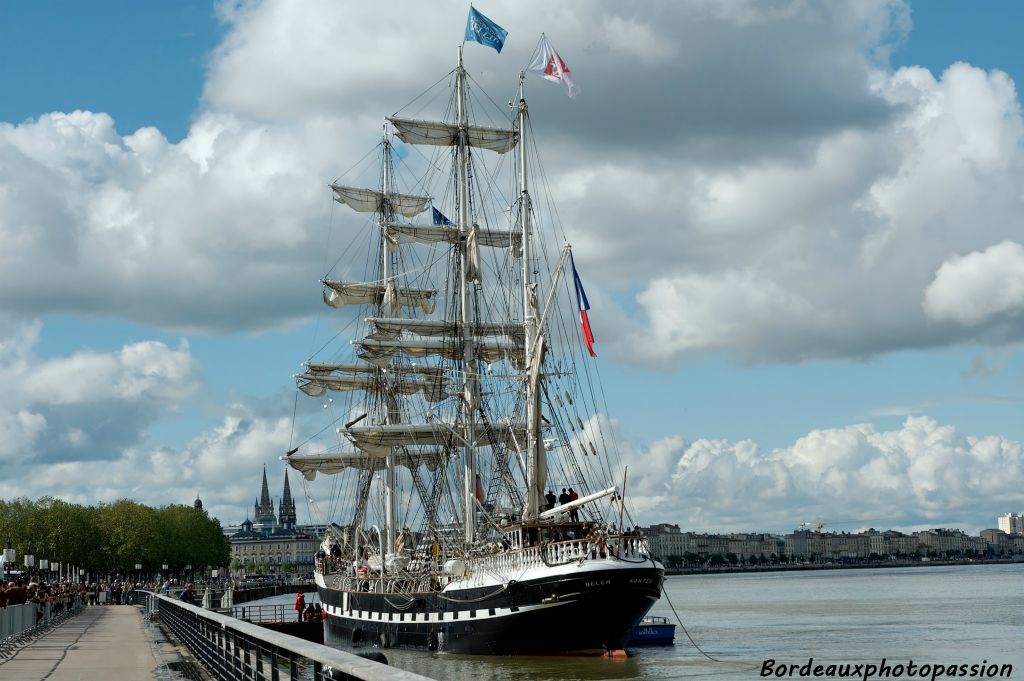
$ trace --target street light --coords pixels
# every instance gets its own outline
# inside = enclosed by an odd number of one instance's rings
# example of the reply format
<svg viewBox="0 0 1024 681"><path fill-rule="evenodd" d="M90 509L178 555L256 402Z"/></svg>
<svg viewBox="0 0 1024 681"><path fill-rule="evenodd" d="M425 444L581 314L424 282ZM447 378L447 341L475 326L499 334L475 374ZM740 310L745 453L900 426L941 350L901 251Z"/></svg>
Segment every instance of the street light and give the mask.
<svg viewBox="0 0 1024 681"><path fill-rule="evenodd" d="M44 558L39 560L39 568L41 571L45 571L49 569L49 560Z"/></svg>
<svg viewBox="0 0 1024 681"><path fill-rule="evenodd" d="M3 548L3 563L5 575L9 574L10 564L13 563L16 557L16 553L15 549L11 548Z"/></svg>

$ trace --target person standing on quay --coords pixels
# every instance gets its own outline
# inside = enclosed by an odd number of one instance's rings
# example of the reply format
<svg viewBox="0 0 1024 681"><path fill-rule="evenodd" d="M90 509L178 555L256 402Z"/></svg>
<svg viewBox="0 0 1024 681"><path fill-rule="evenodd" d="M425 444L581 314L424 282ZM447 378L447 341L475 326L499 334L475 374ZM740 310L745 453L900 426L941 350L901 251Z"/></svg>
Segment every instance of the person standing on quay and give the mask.
<svg viewBox="0 0 1024 681"><path fill-rule="evenodd" d="M294 608L297 612L297 621L301 622L303 618L303 614L305 609L305 603L304 594L300 591L297 595L295 601Z"/></svg>

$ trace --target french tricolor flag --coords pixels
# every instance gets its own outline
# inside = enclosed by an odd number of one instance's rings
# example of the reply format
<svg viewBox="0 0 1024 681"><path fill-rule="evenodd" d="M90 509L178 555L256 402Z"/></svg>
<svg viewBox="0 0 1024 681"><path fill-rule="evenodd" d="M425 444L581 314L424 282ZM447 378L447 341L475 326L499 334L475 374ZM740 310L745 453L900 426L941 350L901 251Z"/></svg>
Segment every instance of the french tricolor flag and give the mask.
<svg viewBox="0 0 1024 681"><path fill-rule="evenodd" d="M575 267L574 260L570 253L570 259L573 275L577 304L579 309L582 333L587 350L591 357L597 357L593 347L594 342L594 338L588 316L587 311L590 307L587 297L579 276Z"/></svg>

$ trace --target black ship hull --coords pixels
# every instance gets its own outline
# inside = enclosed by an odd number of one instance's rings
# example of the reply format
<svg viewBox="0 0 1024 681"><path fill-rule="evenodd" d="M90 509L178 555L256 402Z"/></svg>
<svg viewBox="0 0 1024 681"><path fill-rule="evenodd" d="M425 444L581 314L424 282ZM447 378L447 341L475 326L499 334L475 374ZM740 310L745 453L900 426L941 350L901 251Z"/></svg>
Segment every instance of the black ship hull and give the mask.
<svg viewBox="0 0 1024 681"><path fill-rule="evenodd" d="M467 654L545 654L600 653L623 649L636 626L660 596L663 576L661 567L647 566L586 571L582 573L556 575L471 589L413 594L389 594L343 591L320 587L320 596L328 615L325 625L325 644L413 647Z"/></svg>

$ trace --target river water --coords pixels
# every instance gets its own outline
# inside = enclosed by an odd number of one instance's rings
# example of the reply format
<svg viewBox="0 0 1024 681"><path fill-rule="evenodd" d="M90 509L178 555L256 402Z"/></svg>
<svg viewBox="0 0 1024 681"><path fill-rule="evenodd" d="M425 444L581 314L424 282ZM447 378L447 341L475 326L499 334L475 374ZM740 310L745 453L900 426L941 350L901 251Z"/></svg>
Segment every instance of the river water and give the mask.
<svg viewBox="0 0 1024 681"><path fill-rule="evenodd" d="M538 681L551 680L686 679L724 681L759 678L765 660L802 665L814 657L814 664L905 664L911 660L916 664L1013 664L1012 678L1024 679L1024 564L1018 564L676 576L667 578L665 594L650 613L674 619L672 605L692 638L714 661L701 654L678 626L675 646L635 648L627 660L561 657L501 657L467 656L392 649L384 651L392 665L436 679L459 681ZM572 622L551 622L551 626L573 626Z"/></svg>

